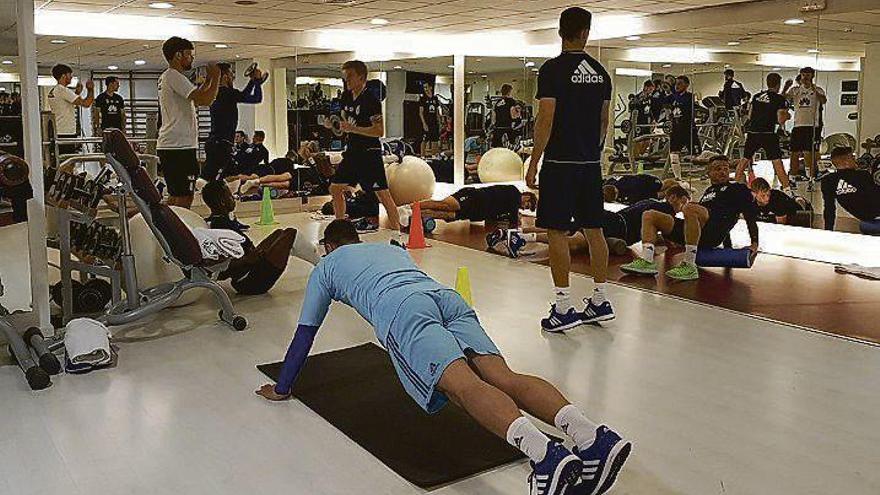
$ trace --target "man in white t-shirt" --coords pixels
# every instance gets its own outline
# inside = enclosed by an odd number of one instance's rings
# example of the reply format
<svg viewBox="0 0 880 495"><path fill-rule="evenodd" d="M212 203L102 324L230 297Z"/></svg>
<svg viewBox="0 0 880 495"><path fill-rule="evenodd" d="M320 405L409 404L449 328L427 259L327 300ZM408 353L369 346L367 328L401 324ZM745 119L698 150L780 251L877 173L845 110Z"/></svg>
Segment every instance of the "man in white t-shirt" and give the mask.
<svg viewBox="0 0 880 495"><path fill-rule="evenodd" d="M795 112L790 148L791 153L790 178L806 179L801 175L800 159L803 155L812 178L816 179L817 169L817 148L822 138L821 115L821 106L827 102L826 94L823 89L814 84L815 70L810 67L803 67L799 73L799 85L792 87L793 81L787 80L782 94L789 100Z"/></svg>
<svg viewBox="0 0 880 495"><path fill-rule="evenodd" d="M48 93L48 104L50 111L54 114L56 127L56 138L78 138L76 111L77 106L85 108L91 107L94 101L94 83L90 80L86 81L87 97L83 98L78 94L82 88L78 86L75 90L68 87L72 83L73 71L68 65L58 64L52 68L52 74L57 83ZM74 144L59 145L59 154L75 154L80 146Z"/></svg>
<svg viewBox="0 0 880 495"><path fill-rule="evenodd" d="M218 94L220 71L216 64L208 64L207 69L207 78L199 87L195 86L183 73L192 69L194 45L189 41L178 37L171 37L163 43L163 54L169 66L158 79L158 92L162 124L159 130L157 145L157 152L169 195L168 204L188 208L192 205L196 179L200 171L197 158L198 140L198 131L196 106L210 106Z"/></svg>

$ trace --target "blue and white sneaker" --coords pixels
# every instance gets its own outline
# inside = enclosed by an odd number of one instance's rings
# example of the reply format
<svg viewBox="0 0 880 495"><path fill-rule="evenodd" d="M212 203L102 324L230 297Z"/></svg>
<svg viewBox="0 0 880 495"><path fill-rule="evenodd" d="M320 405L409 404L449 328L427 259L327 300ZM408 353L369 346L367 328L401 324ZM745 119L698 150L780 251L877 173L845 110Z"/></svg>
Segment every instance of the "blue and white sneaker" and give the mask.
<svg viewBox="0 0 880 495"><path fill-rule="evenodd" d="M492 249L500 242L505 239L506 234L505 230L498 228L486 235L487 246Z"/></svg>
<svg viewBox="0 0 880 495"><path fill-rule="evenodd" d="M354 222L354 225L358 233L361 234L377 232L379 228L379 225L377 221L375 221L369 217L364 217Z"/></svg>
<svg viewBox="0 0 880 495"><path fill-rule="evenodd" d="M508 236L506 246L507 244L507 251L509 256L516 259L519 255L521 250L527 245L527 241L516 231L511 231Z"/></svg>
<svg viewBox="0 0 880 495"><path fill-rule="evenodd" d="M571 487L575 486L582 474L583 464L581 460L562 445L551 440L548 444L547 452L544 459L538 463L531 462L532 472L529 477L530 495L562 495L570 492Z"/></svg>
<svg viewBox="0 0 880 495"><path fill-rule="evenodd" d="M612 320L616 317L612 306L610 302L606 301L599 305L597 305L592 301L592 297L584 300L586 306L584 310L581 314L584 323L595 323Z"/></svg>
<svg viewBox="0 0 880 495"><path fill-rule="evenodd" d="M556 304L552 304L549 317L541 320L541 325L543 330L549 332L560 332L580 325L584 323L583 314L570 307L568 312L563 314L556 312Z"/></svg>
<svg viewBox="0 0 880 495"><path fill-rule="evenodd" d="M583 468L580 481L571 492L576 495L600 495L611 489L619 472L632 450L632 446L630 442L622 439L618 434L606 426L601 424L596 431L596 439L592 445L583 451L574 448L574 454L582 460Z"/></svg>

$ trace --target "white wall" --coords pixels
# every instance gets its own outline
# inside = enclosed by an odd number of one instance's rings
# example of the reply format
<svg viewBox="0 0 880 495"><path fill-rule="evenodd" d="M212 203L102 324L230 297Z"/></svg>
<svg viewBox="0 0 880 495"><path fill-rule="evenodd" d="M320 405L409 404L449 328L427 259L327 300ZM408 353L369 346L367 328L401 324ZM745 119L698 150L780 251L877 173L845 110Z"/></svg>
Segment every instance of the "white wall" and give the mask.
<svg viewBox="0 0 880 495"><path fill-rule="evenodd" d="M385 114L386 136L391 137L398 137L403 136L404 127L403 122L403 104L405 99L406 75L405 71L397 71L388 72L386 86L387 94L385 102Z"/></svg>
<svg viewBox="0 0 880 495"><path fill-rule="evenodd" d="M825 136L833 133L844 132L856 136L858 124L856 120L848 120L847 115L857 110L856 106L840 107L841 82L845 80L855 80L859 79L859 73L854 71L842 71L838 72L819 72L816 77L816 83L825 90L829 100L824 110L824 128L823 132ZM722 74L715 72L710 73L700 73L689 75L692 91L700 98L711 95L717 95L723 86L724 79ZM764 79L770 71L737 71L735 78L742 83L745 89L753 95L766 88ZM783 78L783 82L788 79L794 79L797 75L796 69L778 71Z"/></svg>
<svg viewBox="0 0 880 495"><path fill-rule="evenodd" d="M866 46L866 55L862 65L862 78L859 89L860 115L861 124L859 140L860 144L865 139L880 134L880 112L877 95L880 94L880 43L871 43ZM871 98L864 98L863 95L871 95Z"/></svg>

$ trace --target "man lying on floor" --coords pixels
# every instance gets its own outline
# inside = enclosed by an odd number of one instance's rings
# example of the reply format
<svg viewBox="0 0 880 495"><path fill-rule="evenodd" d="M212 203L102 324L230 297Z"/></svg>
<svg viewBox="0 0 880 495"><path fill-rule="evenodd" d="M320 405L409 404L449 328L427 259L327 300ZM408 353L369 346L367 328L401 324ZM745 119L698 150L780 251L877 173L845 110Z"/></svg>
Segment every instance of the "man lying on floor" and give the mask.
<svg viewBox="0 0 880 495"><path fill-rule="evenodd" d="M606 209L603 214L602 228L610 253L620 256L628 252L628 247L641 241L642 224L643 214L648 211L657 211L673 216L682 211L690 199L690 193L678 184L665 190L665 200L645 199L615 212ZM487 235L487 242L490 251L514 257L529 251L528 242L549 243L545 229L527 227L520 230L508 230L498 229ZM588 249L588 244L583 236L575 232L569 237L569 245L571 250Z"/></svg>
<svg viewBox="0 0 880 495"><path fill-rule="evenodd" d="M467 220L473 222L485 221L487 225L487 230L494 229L495 224L504 223L509 229L519 225L519 209L534 211L537 205L537 197L534 193L526 191L522 192L514 185L495 185L480 188L466 187L439 201L424 201L420 202L421 213L424 219L428 217L448 221Z"/></svg>
<svg viewBox="0 0 880 495"><path fill-rule="evenodd" d="M766 179L759 177L752 181L749 186L756 201L758 210L758 221L779 224L809 226L809 218L804 223L799 216L799 212L808 212L812 209L808 202L802 197L792 197L780 190L772 188Z"/></svg>
<svg viewBox="0 0 880 495"><path fill-rule="evenodd" d="M296 153L290 153L285 157L272 160L267 167L250 174L240 176L241 181L240 194L254 193L264 187L268 187L282 191L297 191L297 176L304 169L298 169L297 166L310 166L317 172L317 176L328 180L333 174L333 168L328 156L318 150L317 142L304 142Z"/></svg>
<svg viewBox="0 0 880 495"><path fill-rule="evenodd" d="M658 267L654 260L657 233L661 232L666 240L685 245L685 256L681 263L666 272L668 277L680 280L693 280L700 277L696 264L696 253L698 248L714 248L729 242L730 232L736 224L741 215L746 221L751 242L750 249L756 254L758 249L757 205L748 187L744 184L730 181L729 175L730 163L726 156L719 155L712 158L708 165L708 173L711 184L705 191L697 204L689 203L683 207L684 220L656 210L647 211L643 214L642 227L642 254L632 262L621 266L621 270L631 273L654 275L658 273Z"/></svg>
<svg viewBox="0 0 880 495"><path fill-rule="evenodd" d="M361 242L353 225L348 220L336 220L327 225L322 242L327 254L315 267L309 278L298 327L286 355L278 383L264 385L256 393L269 400L290 399L292 386L305 362L317 332L328 312L331 302L339 301L353 307L373 325L378 340L387 351L406 392L429 414L436 413L451 399L486 429L511 443L532 460L532 494L548 495L605 493L610 488L631 449L630 444L608 427L591 422L552 385L544 380L511 371L495 345L483 329L475 313L455 291L441 285L419 269L406 252L393 245ZM555 425L575 442L574 453L550 439L520 412L520 408L544 422Z"/></svg>
<svg viewBox="0 0 880 495"><path fill-rule="evenodd" d="M663 199L666 190L671 187L680 184L674 179L661 180L654 175L643 173L639 174L616 176L610 177L605 180L605 185L610 186L615 188L617 192L617 201L624 204L632 205L645 199Z"/></svg>

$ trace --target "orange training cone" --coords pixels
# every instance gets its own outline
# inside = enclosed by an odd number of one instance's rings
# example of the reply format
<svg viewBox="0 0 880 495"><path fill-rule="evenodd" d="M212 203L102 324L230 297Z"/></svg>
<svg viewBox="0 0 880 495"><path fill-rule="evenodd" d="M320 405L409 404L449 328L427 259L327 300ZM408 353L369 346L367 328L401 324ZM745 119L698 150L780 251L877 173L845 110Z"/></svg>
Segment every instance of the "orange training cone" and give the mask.
<svg viewBox="0 0 880 495"><path fill-rule="evenodd" d="M419 202L414 202L412 205L412 215L410 220L409 237L407 244L407 248L411 250L428 248L430 246L426 244Z"/></svg>

